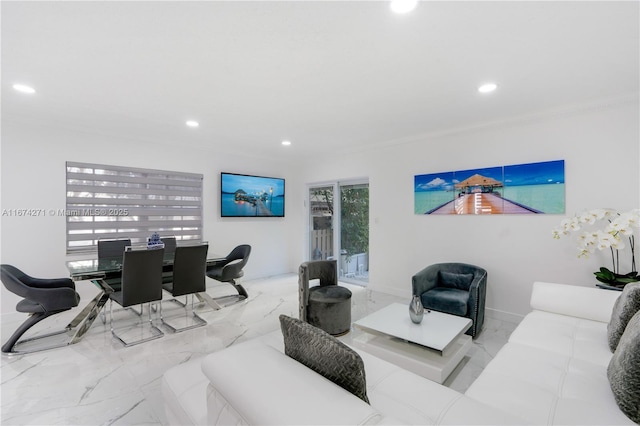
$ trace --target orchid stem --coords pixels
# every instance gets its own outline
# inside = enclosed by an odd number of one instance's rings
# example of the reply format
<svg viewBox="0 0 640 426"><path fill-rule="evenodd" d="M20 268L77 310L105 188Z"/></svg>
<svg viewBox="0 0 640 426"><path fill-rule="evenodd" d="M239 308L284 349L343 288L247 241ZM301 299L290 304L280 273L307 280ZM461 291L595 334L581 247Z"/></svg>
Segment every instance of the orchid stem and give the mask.
<svg viewBox="0 0 640 426"><path fill-rule="evenodd" d="M635 253L635 239L633 234L629 238L631 254L631 268L632 272L636 272Z"/></svg>

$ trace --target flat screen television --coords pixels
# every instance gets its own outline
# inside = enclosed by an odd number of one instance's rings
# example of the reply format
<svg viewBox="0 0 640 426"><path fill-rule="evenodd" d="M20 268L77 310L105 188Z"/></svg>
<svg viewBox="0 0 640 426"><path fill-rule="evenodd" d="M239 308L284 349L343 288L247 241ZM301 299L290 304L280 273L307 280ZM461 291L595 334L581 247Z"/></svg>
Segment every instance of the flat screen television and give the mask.
<svg viewBox="0 0 640 426"><path fill-rule="evenodd" d="M221 172L221 217L284 217L285 197L285 180L280 178L267 177Z"/></svg>

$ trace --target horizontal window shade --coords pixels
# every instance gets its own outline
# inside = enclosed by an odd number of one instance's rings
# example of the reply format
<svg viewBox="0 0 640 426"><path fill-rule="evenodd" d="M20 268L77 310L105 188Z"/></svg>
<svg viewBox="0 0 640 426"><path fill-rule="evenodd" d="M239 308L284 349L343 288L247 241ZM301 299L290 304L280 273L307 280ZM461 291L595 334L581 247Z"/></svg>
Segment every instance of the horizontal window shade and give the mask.
<svg viewBox="0 0 640 426"><path fill-rule="evenodd" d="M172 206L176 208L182 208L186 206L199 207L201 203L201 200L192 201L190 200L174 200L176 199L165 200L157 198L134 198L130 197L126 198L115 197L111 198L107 197L90 196L82 197L75 193L74 196L67 195L67 204L82 207L89 207L93 206L100 207L129 206L147 207L152 206Z"/></svg>
<svg viewBox="0 0 640 426"><path fill-rule="evenodd" d="M162 236L175 236L177 240L202 240L202 195L203 175L197 174L72 162L66 162L66 190L67 253L93 252L97 250L97 241L101 239L130 238L133 244L145 242L152 233L157 232Z"/></svg>

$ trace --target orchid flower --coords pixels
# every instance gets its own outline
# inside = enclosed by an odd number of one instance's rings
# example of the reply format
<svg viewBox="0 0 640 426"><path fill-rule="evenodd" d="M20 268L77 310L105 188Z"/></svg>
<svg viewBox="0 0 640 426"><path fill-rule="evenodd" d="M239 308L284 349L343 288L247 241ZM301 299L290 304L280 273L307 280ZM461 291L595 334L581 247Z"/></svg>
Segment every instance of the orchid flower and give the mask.
<svg viewBox="0 0 640 426"><path fill-rule="evenodd" d="M620 213L612 209L593 209L562 220L559 227L552 230L553 238L558 239L576 231L581 231L577 237L577 247L578 257L586 258L597 250L604 250L608 249L611 251L613 266L613 274L619 274L619 251L627 248L622 236L628 240L631 253L631 261L632 273L635 277L635 250L634 231L640 227L640 209L634 209L628 212ZM599 221L607 222L605 226L600 229L591 230L589 229L597 226Z"/></svg>

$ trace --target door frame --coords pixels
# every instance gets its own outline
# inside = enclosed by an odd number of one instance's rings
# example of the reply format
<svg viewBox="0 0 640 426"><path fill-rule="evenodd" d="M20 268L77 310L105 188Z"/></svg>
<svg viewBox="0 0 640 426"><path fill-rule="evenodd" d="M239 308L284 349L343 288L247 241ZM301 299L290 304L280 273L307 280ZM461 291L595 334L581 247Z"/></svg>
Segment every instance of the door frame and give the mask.
<svg viewBox="0 0 640 426"><path fill-rule="evenodd" d="M307 261L312 259L310 235L312 230L312 222L310 200L310 192L313 188L328 187L333 187L333 212L332 221L333 233L332 250L335 256L338 260L338 266L340 269L341 231L341 203L340 188L343 186L362 184L369 186L369 177L360 177L341 180L335 180L316 182L306 184L305 204L306 208L306 247L306 254L305 258ZM351 282L362 285L362 281L352 280L341 276L340 279L346 282Z"/></svg>

